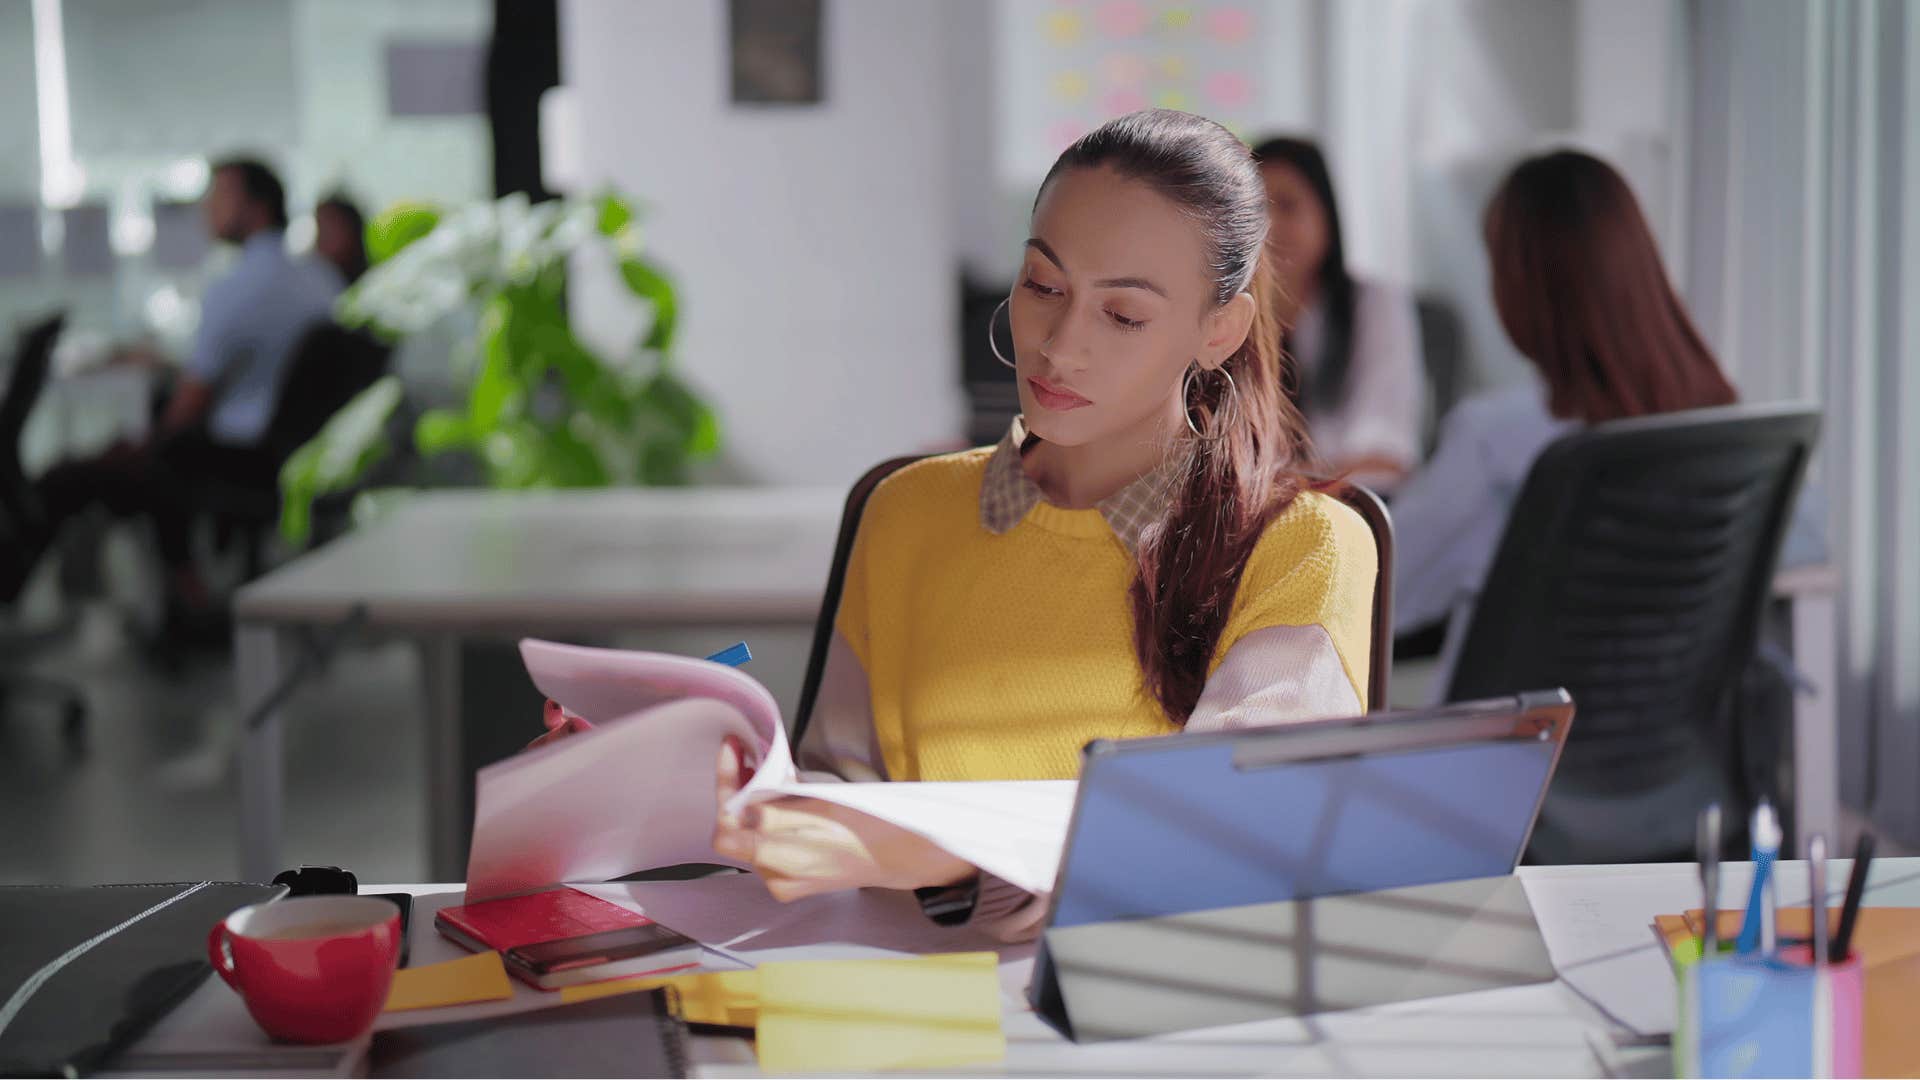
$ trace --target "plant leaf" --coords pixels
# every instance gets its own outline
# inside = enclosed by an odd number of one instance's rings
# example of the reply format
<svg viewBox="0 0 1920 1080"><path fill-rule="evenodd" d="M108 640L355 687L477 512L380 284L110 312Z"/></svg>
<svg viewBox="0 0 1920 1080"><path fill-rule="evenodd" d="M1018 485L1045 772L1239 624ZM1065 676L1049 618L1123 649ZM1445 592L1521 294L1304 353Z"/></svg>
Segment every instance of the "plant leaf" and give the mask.
<svg viewBox="0 0 1920 1080"><path fill-rule="evenodd" d="M634 218L634 212L630 204L613 191L606 191L598 198L598 211L597 228L601 235L611 238L619 234Z"/></svg>
<svg viewBox="0 0 1920 1080"><path fill-rule="evenodd" d="M404 395L399 377L390 375L375 382L329 419L315 438L291 454L279 473L282 496L281 534L291 543L303 546L311 535L311 504L322 496L349 488L390 451L385 427Z"/></svg>
<svg viewBox="0 0 1920 1080"><path fill-rule="evenodd" d="M648 334L641 347L659 354L664 361L671 353L677 327L677 299L672 283L661 270L648 261L635 256L625 256L620 261L621 276L631 291L650 304L653 310L653 320Z"/></svg>
<svg viewBox="0 0 1920 1080"><path fill-rule="evenodd" d="M488 302L481 321L481 361L468 397L468 416L472 438L483 441L502 420L518 418L526 405L527 387L524 371L527 351L514 348L515 305L505 292Z"/></svg>
<svg viewBox="0 0 1920 1080"><path fill-rule="evenodd" d="M425 457L453 451L471 449L475 441L473 430L466 415L455 410L436 408L424 412L416 423L414 433L415 446Z"/></svg>
<svg viewBox="0 0 1920 1080"><path fill-rule="evenodd" d="M505 489L523 489L548 486L543 468L547 456L544 451L545 434L532 422L521 419L503 423L483 437L480 446L482 459L488 471L490 486Z"/></svg>
<svg viewBox="0 0 1920 1080"><path fill-rule="evenodd" d="M367 223L365 230L365 242L369 263L376 265L433 231L441 219L441 210L429 204L413 202L401 202L380 213Z"/></svg>

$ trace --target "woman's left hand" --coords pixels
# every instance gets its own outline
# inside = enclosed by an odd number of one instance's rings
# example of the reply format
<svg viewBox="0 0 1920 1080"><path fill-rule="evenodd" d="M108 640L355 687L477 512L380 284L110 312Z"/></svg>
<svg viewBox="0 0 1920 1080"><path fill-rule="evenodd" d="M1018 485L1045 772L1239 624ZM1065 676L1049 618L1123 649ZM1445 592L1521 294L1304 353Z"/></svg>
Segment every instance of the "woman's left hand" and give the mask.
<svg viewBox="0 0 1920 1080"><path fill-rule="evenodd" d="M740 745L730 737L721 746L717 771L717 820L713 843L716 852L749 864L762 878L773 897L785 903L815 894L867 887L904 889L959 883L978 870L916 834L870 815L823 800L792 796L747 806L735 814L726 813L727 804L751 776Z"/></svg>

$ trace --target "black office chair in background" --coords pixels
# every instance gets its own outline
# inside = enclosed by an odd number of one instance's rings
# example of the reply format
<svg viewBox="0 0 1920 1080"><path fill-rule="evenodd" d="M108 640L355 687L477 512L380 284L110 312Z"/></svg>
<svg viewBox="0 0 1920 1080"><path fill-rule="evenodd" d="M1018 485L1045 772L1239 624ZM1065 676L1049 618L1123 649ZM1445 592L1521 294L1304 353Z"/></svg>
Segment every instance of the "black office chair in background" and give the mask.
<svg viewBox="0 0 1920 1080"><path fill-rule="evenodd" d="M855 483L847 498L812 643L798 706L792 721L790 742L797 747L808 724L818 696L844 590L845 577L858 527L872 493L884 480L902 468L924 459L924 454L890 459L872 468ZM1359 484L1348 484L1339 496L1367 522L1376 544L1378 567L1372 612L1371 650L1368 711L1387 710L1392 658L1391 582L1393 535L1390 517L1380 497Z"/></svg>
<svg viewBox="0 0 1920 1080"><path fill-rule="evenodd" d="M33 572L51 542L51 531L23 469L20 457L21 436L27 420L46 385L54 347L64 324L64 314L55 314L24 330L4 390L0 390L0 602L11 616ZM84 740L87 708L84 695L76 685L20 670L0 670L0 718L17 700L38 699L54 705L59 711L64 735L76 748ZM53 643L65 626L53 627L9 627L0 632L0 662L20 662L37 647Z"/></svg>
<svg viewBox="0 0 1920 1080"><path fill-rule="evenodd" d="M1772 741L1769 733L1751 731L1726 707L1754 648L1782 539L1820 425L1817 411L1801 407L1737 406L1608 422L1568 436L1543 451L1528 476L1459 647L1446 700L1473 700L1547 686L1564 686L1576 701L1576 719L1529 849L1529 862L1595 863L1692 859L1695 813L1710 800L1719 800L1737 822L1762 795L1774 798L1770 761L1752 761L1752 749Z"/></svg>
<svg viewBox="0 0 1920 1080"><path fill-rule="evenodd" d="M273 413L262 439L272 461L283 464L295 451L315 437L333 415L388 372L392 347L364 332L325 322L316 325L298 341L280 385ZM266 545L278 523L280 507L277 482L256 487L208 482L195 494L199 511L213 522L219 547L225 549L235 542L242 546L243 577L250 580L264 570ZM353 492L325 497L314 505L316 542L343 530Z"/></svg>

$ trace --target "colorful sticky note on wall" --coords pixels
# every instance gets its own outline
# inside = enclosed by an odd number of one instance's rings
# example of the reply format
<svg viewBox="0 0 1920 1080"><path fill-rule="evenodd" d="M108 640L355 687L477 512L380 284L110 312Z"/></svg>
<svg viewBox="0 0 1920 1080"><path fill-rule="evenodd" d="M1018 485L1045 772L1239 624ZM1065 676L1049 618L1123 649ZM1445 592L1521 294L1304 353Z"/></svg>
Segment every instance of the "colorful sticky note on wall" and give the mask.
<svg viewBox="0 0 1920 1080"><path fill-rule="evenodd" d="M1229 7L1212 10L1207 17L1208 34L1217 41L1228 44L1236 44L1250 38L1253 27L1253 16L1245 8Z"/></svg>
<svg viewBox="0 0 1920 1080"><path fill-rule="evenodd" d="M1101 5L1097 15L1097 19L1101 30L1106 36L1116 39L1135 38L1144 32L1149 22L1149 13L1145 5L1137 0L1110 0Z"/></svg>
<svg viewBox="0 0 1920 1080"><path fill-rule="evenodd" d="M992 1063L1005 1059L996 954L985 952L874 960L768 963L759 967L760 1011L756 1042L760 1068L771 1073L866 1071L884 1069L924 1069Z"/></svg>
<svg viewBox="0 0 1920 1080"><path fill-rule="evenodd" d="M1076 70L1068 70L1057 73L1050 82L1050 90L1057 99L1068 102L1076 102L1085 97L1089 89L1089 81L1083 72Z"/></svg>
<svg viewBox="0 0 1920 1080"><path fill-rule="evenodd" d="M1211 106L1227 109L1237 109L1247 104L1251 95L1251 83L1245 74L1235 71L1225 71L1212 74L1206 81L1206 94Z"/></svg>
<svg viewBox="0 0 1920 1080"><path fill-rule="evenodd" d="M1084 28L1084 21L1078 12L1057 10L1047 14L1043 20L1043 31L1046 37L1051 43L1061 46L1071 45L1079 41Z"/></svg>

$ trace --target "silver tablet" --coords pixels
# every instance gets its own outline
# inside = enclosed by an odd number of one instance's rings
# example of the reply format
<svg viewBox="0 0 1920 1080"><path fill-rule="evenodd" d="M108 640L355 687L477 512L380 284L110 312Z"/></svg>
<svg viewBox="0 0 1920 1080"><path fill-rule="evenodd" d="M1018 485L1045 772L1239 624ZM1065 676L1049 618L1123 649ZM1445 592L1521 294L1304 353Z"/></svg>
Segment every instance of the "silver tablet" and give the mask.
<svg viewBox="0 0 1920 1080"><path fill-rule="evenodd" d="M1573 702L1563 689L1502 699L1256 729L1091 743L1087 749L1068 839L1052 899L1048 926L1062 927L1509 874L1523 853L1574 715Z"/></svg>

